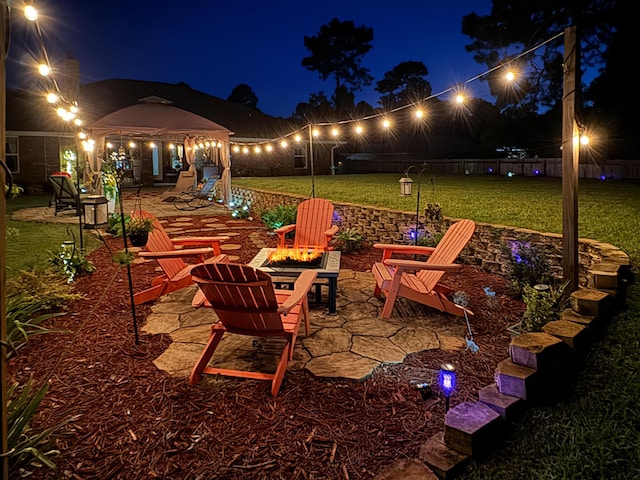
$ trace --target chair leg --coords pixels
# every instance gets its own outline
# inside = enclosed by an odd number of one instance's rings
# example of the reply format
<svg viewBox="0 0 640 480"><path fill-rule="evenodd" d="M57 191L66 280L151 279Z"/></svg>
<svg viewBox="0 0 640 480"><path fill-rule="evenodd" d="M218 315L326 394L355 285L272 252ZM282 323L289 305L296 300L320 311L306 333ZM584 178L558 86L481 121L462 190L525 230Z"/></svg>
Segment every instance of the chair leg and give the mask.
<svg viewBox="0 0 640 480"><path fill-rule="evenodd" d="M288 363L289 355L293 353L294 344L293 339L289 339L287 343L283 349L277 368L272 381L272 385L271 392L274 399L278 393L284 377L287 367Z"/></svg>
<svg viewBox="0 0 640 480"><path fill-rule="evenodd" d="M218 330L213 330L208 342L199 359L193 368L189 378L189 384L194 385L200 381L202 374L224 334L225 330L217 329Z"/></svg>

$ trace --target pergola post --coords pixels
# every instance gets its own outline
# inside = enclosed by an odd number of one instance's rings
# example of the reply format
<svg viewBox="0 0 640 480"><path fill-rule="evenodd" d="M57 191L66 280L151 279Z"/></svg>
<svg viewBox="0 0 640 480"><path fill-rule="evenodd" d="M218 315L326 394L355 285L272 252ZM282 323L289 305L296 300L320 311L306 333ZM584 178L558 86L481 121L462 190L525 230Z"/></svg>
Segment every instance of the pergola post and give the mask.
<svg viewBox="0 0 640 480"><path fill-rule="evenodd" d="M568 283L569 293L578 289L578 190L579 166L579 128L576 119L576 112L580 105L580 86L579 43L575 26L565 29L563 73L563 92L562 147L562 183L563 231L563 280Z"/></svg>

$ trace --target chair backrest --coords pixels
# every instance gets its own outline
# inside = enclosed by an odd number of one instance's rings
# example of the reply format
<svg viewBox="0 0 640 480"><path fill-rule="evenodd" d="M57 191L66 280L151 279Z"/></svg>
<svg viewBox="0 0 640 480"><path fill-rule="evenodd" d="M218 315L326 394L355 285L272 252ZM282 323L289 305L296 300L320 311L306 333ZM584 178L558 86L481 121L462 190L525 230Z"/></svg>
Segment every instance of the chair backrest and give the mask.
<svg viewBox="0 0 640 480"><path fill-rule="evenodd" d="M440 241L426 262L427 264L442 265L449 265L453 263L471 239L477 225L472 220L464 219L456 222L449 227ZM432 290L444 275L444 271L437 271L421 270L416 274L419 279L425 286L428 290Z"/></svg>
<svg viewBox="0 0 640 480"><path fill-rule="evenodd" d="M196 197L203 198L208 197L210 194L216 183L219 178L219 176L211 176L199 191L197 192Z"/></svg>
<svg viewBox="0 0 640 480"><path fill-rule="evenodd" d="M266 273L247 265L228 263L213 263L199 264L192 269L192 278L199 286L227 331L234 333L261 335L282 332L284 329L280 315L277 311L278 303L270 276Z"/></svg>
<svg viewBox="0 0 640 480"><path fill-rule="evenodd" d="M66 175L54 175L49 175L49 180L53 188L55 196L60 200L70 200L77 201L79 195L77 190L70 177Z"/></svg>
<svg viewBox="0 0 640 480"><path fill-rule="evenodd" d="M297 209L296 224L293 248L320 248L324 249L328 247L326 238L324 232L330 228L333 220L334 206L330 201L320 198L313 198L304 201L299 204Z"/></svg>
<svg viewBox="0 0 640 480"><path fill-rule="evenodd" d="M145 248L146 251L153 252L174 251L175 248L163 226L155 215L145 210L136 210L130 213L130 217L141 219L148 218L152 219L154 228L148 235L148 239ZM165 274L171 279L187 265L182 258L168 258L166 259L156 259Z"/></svg>
<svg viewBox="0 0 640 480"><path fill-rule="evenodd" d="M179 172L178 178L176 182L175 190L180 191L185 191L191 188L195 187L197 178L197 172L194 170L184 170Z"/></svg>

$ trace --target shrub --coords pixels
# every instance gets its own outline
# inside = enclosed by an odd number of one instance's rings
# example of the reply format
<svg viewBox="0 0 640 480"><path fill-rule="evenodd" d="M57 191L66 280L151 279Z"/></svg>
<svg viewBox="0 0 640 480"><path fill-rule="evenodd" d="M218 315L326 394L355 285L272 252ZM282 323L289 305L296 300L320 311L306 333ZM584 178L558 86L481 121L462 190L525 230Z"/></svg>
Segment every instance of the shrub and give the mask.
<svg viewBox="0 0 640 480"><path fill-rule="evenodd" d="M40 267L27 270L21 270L17 276L7 280L7 287L8 297L20 293L26 300L40 303L43 310L50 311L66 310L69 302L82 298L81 294L72 293L71 287L64 278L51 268L45 268Z"/></svg>
<svg viewBox="0 0 640 480"><path fill-rule="evenodd" d="M546 259L538 247L534 244L521 238L520 240L508 242L505 248L507 257L506 268L506 277L510 282L515 291L522 297L526 285L531 287L537 284L548 284L550 281L550 268Z"/></svg>
<svg viewBox="0 0 640 480"><path fill-rule="evenodd" d="M558 319L560 311L564 308L567 298L565 293L568 282L559 287L552 287L543 284L532 286L525 285L523 291L523 300L527 306L521 323L519 329L519 333L535 331L542 331L542 327L547 323Z"/></svg>
<svg viewBox="0 0 640 480"><path fill-rule="evenodd" d="M76 249L74 241L65 241L57 252L50 252L49 262L63 275L67 278L67 282L70 283L75 279L76 275L80 275L89 274L95 271L95 267L91 261L86 258L83 254Z"/></svg>
<svg viewBox="0 0 640 480"><path fill-rule="evenodd" d="M333 247L337 250L339 250L344 253L351 253L361 249L364 241L363 235L354 228L346 228L337 232L333 241Z"/></svg>
<svg viewBox="0 0 640 480"><path fill-rule="evenodd" d="M18 384L11 385L7 393L9 400L7 404L7 432L9 470L23 477L29 476L28 468L44 465L51 469L56 467L51 458L61 452L50 448L53 442L53 436L68 423L77 419L78 415L68 418L41 432L32 434L30 430L30 424L33 417L48 389L49 383L45 383L36 391L33 379L31 379L20 389Z"/></svg>
<svg viewBox="0 0 640 480"><path fill-rule="evenodd" d="M297 210L297 206L293 205L279 205L274 209L270 210L266 210L261 213L261 218L269 230L273 230L286 225L291 225L296 223Z"/></svg>
<svg viewBox="0 0 640 480"><path fill-rule="evenodd" d="M435 247L443 237L443 232L432 232L426 231L423 235L419 235L418 238L417 245L422 246L426 246Z"/></svg>

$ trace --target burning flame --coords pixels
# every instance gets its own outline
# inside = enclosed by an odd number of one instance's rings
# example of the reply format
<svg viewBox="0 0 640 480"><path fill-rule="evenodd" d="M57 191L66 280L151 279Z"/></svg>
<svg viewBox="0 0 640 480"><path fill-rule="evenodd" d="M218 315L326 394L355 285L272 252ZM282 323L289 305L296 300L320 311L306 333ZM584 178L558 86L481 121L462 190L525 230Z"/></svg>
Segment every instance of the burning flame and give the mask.
<svg viewBox="0 0 640 480"><path fill-rule="evenodd" d="M279 248L269 254L268 259L269 262L284 262L288 261L305 262L311 262L322 256L323 252L320 250L314 250L308 251L299 249L287 248Z"/></svg>

